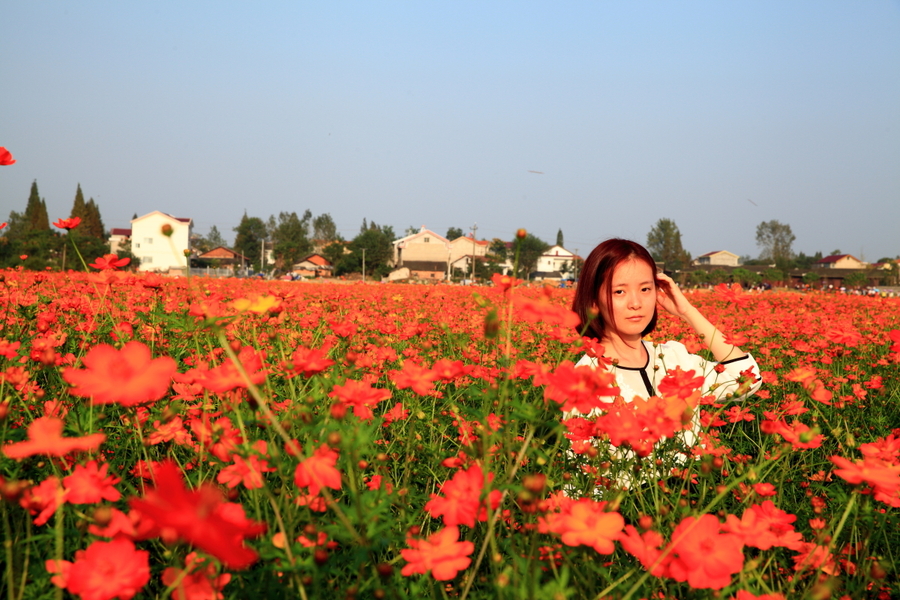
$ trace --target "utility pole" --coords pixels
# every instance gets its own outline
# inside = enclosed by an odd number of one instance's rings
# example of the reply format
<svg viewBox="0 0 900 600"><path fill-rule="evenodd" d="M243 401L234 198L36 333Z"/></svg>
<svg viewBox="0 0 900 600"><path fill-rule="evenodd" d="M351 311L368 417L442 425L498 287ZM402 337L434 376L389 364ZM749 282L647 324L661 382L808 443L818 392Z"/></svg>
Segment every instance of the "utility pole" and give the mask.
<svg viewBox="0 0 900 600"><path fill-rule="evenodd" d="M477 221L472 227L472 232L473 250L471 260L471 284L474 284L475 278L475 270L476 238L477 226Z"/></svg>
<svg viewBox="0 0 900 600"><path fill-rule="evenodd" d="M261 253L260 272L264 271L265 259L265 238L261 239Z"/></svg>

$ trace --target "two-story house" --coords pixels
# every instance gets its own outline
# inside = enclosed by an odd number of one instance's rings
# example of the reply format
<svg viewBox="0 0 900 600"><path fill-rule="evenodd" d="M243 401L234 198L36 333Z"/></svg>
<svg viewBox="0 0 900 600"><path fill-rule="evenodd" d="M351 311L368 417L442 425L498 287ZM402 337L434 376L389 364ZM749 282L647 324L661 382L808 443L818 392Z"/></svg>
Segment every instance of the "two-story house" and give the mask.
<svg viewBox="0 0 900 600"><path fill-rule="evenodd" d="M190 238L193 224L191 218L177 218L159 211L155 211L131 220L131 252L141 260L139 270L146 271L168 272L172 269L185 269L188 264L190 248Z"/></svg>

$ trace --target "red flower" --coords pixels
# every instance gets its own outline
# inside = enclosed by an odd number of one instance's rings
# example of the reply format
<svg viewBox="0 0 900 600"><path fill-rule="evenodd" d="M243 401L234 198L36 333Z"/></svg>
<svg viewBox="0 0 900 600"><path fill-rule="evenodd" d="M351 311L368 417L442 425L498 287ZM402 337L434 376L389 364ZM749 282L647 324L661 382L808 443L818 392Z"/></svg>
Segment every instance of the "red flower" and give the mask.
<svg viewBox="0 0 900 600"><path fill-rule="evenodd" d="M19 501L20 506L26 509L34 518L34 524L38 526L45 524L56 511L58 507L66 501L66 493L59 481L54 475L39 484L25 491Z"/></svg>
<svg viewBox="0 0 900 600"><path fill-rule="evenodd" d="M81 222L81 217L70 217L72 218L65 219L59 218L53 225L61 229L71 230L77 227Z"/></svg>
<svg viewBox="0 0 900 600"><path fill-rule="evenodd" d="M703 386L705 379L701 376L695 376L695 371L691 370L686 372L681 370L679 366L668 371L666 375L659 384L659 390L662 395L668 397L676 397L683 400L691 397L695 391Z"/></svg>
<svg viewBox="0 0 900 600"><path fill-rule="evenodd" d="M107 476L109 465L105 464L98 468L97 462L93 460L86 465L76 465L73 474L66 477L63 481L67 494L67 502L74 504L92 504L105 500L113 502L120 499L121 493L113 486L121 480L114 476Z"/></svg>
<svg viewBox="0 0 900 600"><path fill-rule="evenodd" d="M134 406L156 401L165 395L178 366L171 357L162 357L152 360L149 348L141 342L130 341L120 351L109 345L100 344L90 349L82 361L86 369L67 368L63 372L63 378L75 387L69 390L73 395L90 397L93 404L107 404L118 403L124 406Z"/></svg>
<svg viewBox="0 0 900 600"><path fill-rule="evenodd" d="M97 449L106 438L104 434L98 433L78 438L68 438L62 437L63 423L60 419L49 417L38 417L27 428L29 440L6 445L3 449L3 453L9 458L18 459L38 454L54 456L63 456L74 451L91 451Z"/></svg>
<svg viewBox="0 0 900 600"><path fill-rule="evenodd" d="M170 537L183 539L218 559L229 568L240 569L248 567L256 561L258 556L256 552L244 546L244 540L258 535L266 530L266 524L247 520L242 505L225 502L221 492L214 486L204 483L197 490L190 491L185 487L180 470L173 462L168 461L154 468L155 487L147 490L143 498L132 498L128 504L151 520Z"/></svg>
<svg viewBox="0 0 900 600"><path fill-rule="evenodd" d="M296 371L301 372L307 377L325 370L335 364L333 360L329 359L325 350L300 347L293 353L292 358L293 367Z"/></svg>
<svg viewBox="0 0 900 600"><path fill-rule="evenodd" d="M471 527L475 525L476 519L484 521L487 516L481 498L484 482L484 475L479 465L474 465L465 470L457 471L451 479L440 486L440 490L444 497L432 493L431 500L425 505L425 509L434 518L443 517L444 524L449 526L464 525ZM491 500L493 504L498 504L500 493L497 489L493 491Z"/></svg>
<svg viewBox="0 0 900 600"><path fill-rule="evenodd" d="M678 581L687 581L691 587L702 589L721 589L731 583L731 575L742 570L744 561L742 541L738 535L729 533L721 534L719 520L712 515L706 514L699 518L687 517L674 530L669 550L673 558L669 566L670 576Z"/></svg>
<svg viewBox="0 0 900 600"><path fill-rule="evenodd" d="M96 261L90 264L91 267L99 270L116 269L126 266L130 263L130 258L120 258L115 254L108 254L94 260Z"/></svg>
<svg viewBox="0 0 900 600"><path fill-rule="evenodd" d="M114 598L128 600L137 594L150 580L149 552L135 549L133 542L125 539L118 539L108 542L96 541L86 550L76 551L74 562L49 560L45 563L46 570L57 575L51 579L54 584L85 600L110 600Z"/></svg>
<svg viewBox="0 0 900 600"><path fill-rule="evenodd" d="M594 369L586 365L577 367L570 361L563 361L554 372L546 375L545 399L553 400L561 404L561 411L568 412L575 410L583 414L588 414L594 409L608 406L614 396L618 395L620 391L618 387L614 387L615 381L615 375L602 369ZM605 402L600 397L609 397Z"/></svg>
<svg viewBox="0 0 900 600"><path fill-rule="evenodd" d="M400 371L393 371L389 374L391 379L399 389L411 388L416 393L420 395L427 395L434 392L433 384L439 377L432 370L407 360Z"/></svg>
<svg viewBox="0 0 900 600"><path fill-rule="evenodd" d="M248 382L230 358L217 367L204 372L198 376L196 381L209 391L223 393L239 387L248 388ZM264 382L266 377L266 371L262 369L264 355L248 346L241 349L237 358L252 383L258 385Z"/></svg>
<svg viewBox="0 0 900 600"><path fill-rule="evenodd" d="M341 473L335 466L339 454L324 444L317 449L313 455L300 463L295 470L295 484L299 487L309 487L310 495L317 495L322 487L338 490L341 486Z"/></svg>
<svg viewBox="0 0 900 600"><path fill-rule="evenodd" d="M467 541L459 541L459 531L457 526L449 526L437 532L426 539L418 539L410 538L408 542L411 548L401 550L401 554L408 563L401 571L401 575L408 576L415 573L424 574L430 571L433 577L439 581L446 581L454 578L460 570L467 569L471 562L470 556L474 550L474 543Z"/></svg>
<svg viewBox="0 0 900 600"><path fill-rule="evenodd" d="M493 284L504 292L508 291L511 288L523 282L521 280L508 275L504 275L496 273L492 276L491 280Z"/></svg>
<svg viewBox="0 0 900 600"><path fill-rule="evenodd" d="M16 161L13 157L11 153L4 147L0 147L0 165L6 166L14 164Z"/></svg>
<svg viewBox="0 0 900 600"><path fill-rule="evenodd" d="M193 551L186 556L184 570L169 566L164 570L161 577L162 583L168 587L178 582L171 595L173 600L220 600L225 596L220 592L231 579L231 574L225 573L217 576L215 566L198 557Z"/></svg>
<svg viewBox="0 0 900 600"><path fill-rule="evenodd" d="M371 407L391 397L392 393L388 390L374 388L365 382L354 380L347 380L343 386L337 384L328 395L339 400L340 404L352 405L354 414L361 419L370 421L374 416Z"/></svg>

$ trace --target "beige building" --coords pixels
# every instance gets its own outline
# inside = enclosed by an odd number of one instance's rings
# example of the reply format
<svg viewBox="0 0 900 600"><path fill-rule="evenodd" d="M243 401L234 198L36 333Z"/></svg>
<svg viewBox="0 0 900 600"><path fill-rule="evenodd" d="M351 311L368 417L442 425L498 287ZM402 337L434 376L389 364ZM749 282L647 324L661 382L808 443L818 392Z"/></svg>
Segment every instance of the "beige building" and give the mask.
<svg viewBox="0 0 900 600"><path fill-rule="evenodd" d="M710 266L714 265L727 266L739 266L739 256L728 251L721 250L712 252L699 256L692 261L692 265L697 266Z"/></svg>
<svg viewBox="0 0 900 600"><path fill-rule="evenodd" d="M816 262L815 265L822 268L852 269L859 269L866 268L868 264L857 259L849 254L840 254L826 257Z"/></svg>
<svg viewBox="0 0 900 600"><path fill-rule="evenodd" d="M403 266L408 262L443 262L445 271L450 258L451 244L446 238L422 226L419 232L393 241L393 267L398 268Z"/></svg>

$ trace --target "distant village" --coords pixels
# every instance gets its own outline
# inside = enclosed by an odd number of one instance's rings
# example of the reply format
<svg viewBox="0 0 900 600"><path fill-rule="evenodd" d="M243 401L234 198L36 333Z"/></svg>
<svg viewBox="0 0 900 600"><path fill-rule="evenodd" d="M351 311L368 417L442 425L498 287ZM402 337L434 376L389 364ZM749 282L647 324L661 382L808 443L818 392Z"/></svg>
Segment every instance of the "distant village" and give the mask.
<svg viewBox="0 0 900 600"><path fill-rule="evenodd" d="M192 274L213 277L254 275L251 266L254 260L228 247L220 246L201 252L191 244L195 239L192 219L175 217L158 210L132 219L130 229L113 228L109 240L110 253L116 253L126 247L139 261L139 270L178 276L190 267ZM806 269L792 269L786 272L775 269L775 265L742 265L739 256L726 250L717 250L696 257L689 264L671 272L684 285L706 285L729 282L789 285L795 287L873 287L897 284L898 261L868 264L849 254L837 254L821 258ZM479 240L470 234L449 239L423 226L419 230L391 242L390 271L378 280L419 282L462 281L478 280L484 264L490 262L494 271L509 275L513 270L513 252L503 252L503 257L497 257L497 241ZM543 251L528 272L518 276L534 281L563 286L576 279L583 258L556 243ZM282 265L277 270L271 244L262 243L263 270L285 279L330 279L334 277L334 263L323 254L325 243L311 239L314 250L293 265ZM346 274L347 279L365 278L365 261L361 273ZM505 241L506 250L511 250L514 243ZM659 269L668 270L666 264L658 263Z"/></svg>

